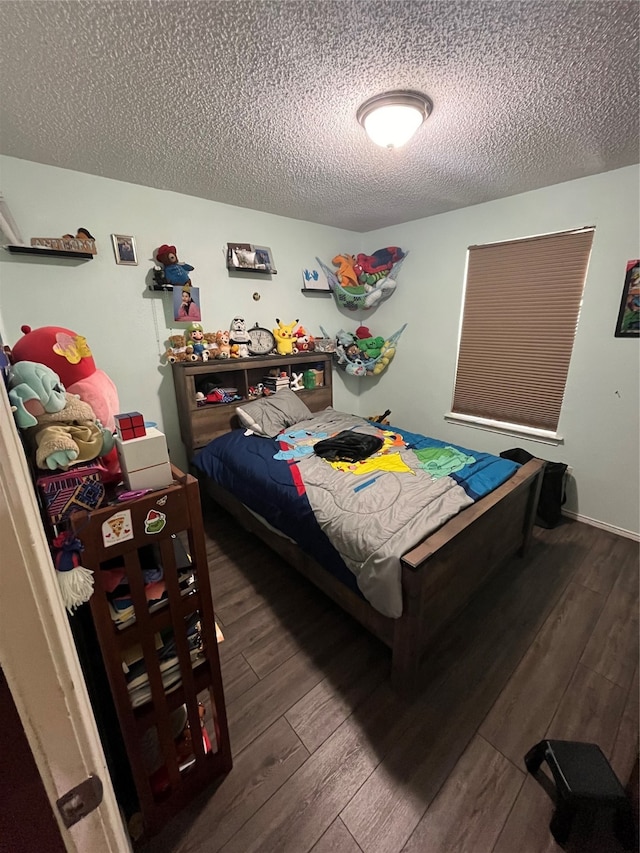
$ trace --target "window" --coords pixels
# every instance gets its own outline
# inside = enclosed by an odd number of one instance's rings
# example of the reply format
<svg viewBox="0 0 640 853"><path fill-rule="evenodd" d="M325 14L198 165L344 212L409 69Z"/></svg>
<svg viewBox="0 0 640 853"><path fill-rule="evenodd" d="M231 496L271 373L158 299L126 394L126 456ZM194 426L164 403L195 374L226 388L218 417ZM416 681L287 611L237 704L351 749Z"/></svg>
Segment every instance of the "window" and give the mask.
<svg viewBox="0 0 640 853"><path fill-rule="evenodd" d="M559 441L557 430L595 228L584 228L579 230L469 248L464 304L453 404L447 419L527 435L550 441Z"/></svg>

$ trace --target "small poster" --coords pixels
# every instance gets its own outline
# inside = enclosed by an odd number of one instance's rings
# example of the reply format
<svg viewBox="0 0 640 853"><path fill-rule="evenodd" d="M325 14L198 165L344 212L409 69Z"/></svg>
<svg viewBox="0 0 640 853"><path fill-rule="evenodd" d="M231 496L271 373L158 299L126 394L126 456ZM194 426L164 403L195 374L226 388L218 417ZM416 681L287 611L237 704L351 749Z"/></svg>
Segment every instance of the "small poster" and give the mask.
<svg viewBox="0 0 640 853"><path fill-rule="evenodd" d="M173 291L174 321L184 323L201 322L200 295L200 288L189 286L182 287L174 286Z"/></svg>
<svg viewBox="0 0 640 853"><path fill-rule="evenodd" d="M133 528L130 510L121 510L106 520L102 525L102 535L104 548L107 548L114 545L134 538L133 532Z"/></svg>
<svg viewBox="0 0 640 853"><path fill-rule="evenodd" d="M615 337L640 337L640 259L627 261L623 292L615 332Z"/></svg>

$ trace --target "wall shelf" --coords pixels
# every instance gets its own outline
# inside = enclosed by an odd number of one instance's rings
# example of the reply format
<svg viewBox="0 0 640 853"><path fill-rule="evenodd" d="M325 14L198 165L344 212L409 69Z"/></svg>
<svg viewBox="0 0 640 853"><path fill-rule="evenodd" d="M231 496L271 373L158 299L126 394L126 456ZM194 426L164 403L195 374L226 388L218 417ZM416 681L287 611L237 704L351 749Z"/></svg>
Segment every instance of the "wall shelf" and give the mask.
<svg viewBox="0 0 640 853"><path fill-rule="evenodd" d="M301 288L301 292L306 295L332 296L331 290L327 289Z"/></svg>
<svg viewBox="0 0 640 853"><path fill-rule="evenodd" d="M92 260L94 256L90 253L57 249L51 249L35 246L25 246L10 244L3 247L11 254L59 258L66 258L78 260Z"/></svg>

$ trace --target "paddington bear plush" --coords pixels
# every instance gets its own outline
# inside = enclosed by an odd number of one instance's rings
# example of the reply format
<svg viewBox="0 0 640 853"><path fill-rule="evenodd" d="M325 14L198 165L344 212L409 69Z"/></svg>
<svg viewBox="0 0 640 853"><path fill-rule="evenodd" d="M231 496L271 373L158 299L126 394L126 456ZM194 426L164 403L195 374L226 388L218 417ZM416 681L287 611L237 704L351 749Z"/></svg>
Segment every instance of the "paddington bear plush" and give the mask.
<svg viewBox="0 0 640 853"><path fill-rule="evenodd" d="M171 285L184 286L190 286L191 282L189 274L195 267L178 261L176 246L164 244L156 250L156 260L164 267L164 277L167 283Z"/></svg>

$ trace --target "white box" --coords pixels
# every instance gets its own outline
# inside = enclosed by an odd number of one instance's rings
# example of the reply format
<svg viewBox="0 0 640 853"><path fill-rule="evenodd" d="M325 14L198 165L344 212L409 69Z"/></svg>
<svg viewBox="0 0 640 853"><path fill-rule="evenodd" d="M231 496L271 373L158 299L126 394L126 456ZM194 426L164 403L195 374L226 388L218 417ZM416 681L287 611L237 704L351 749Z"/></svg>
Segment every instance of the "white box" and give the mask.
<svg viewBox="0 0 640 853"><path fill-rule="evenodd" d="M148 428L145 436L124 441L118 436L114 437L124 481L128 489L141 489L145 488L156 489L172 484L173 480L165 436L157 428Z"/></svg>
<svg viewBox="0 0 640 853"><path fill-rule="evenodd" d="M123 471L123 478L128 490L151 489L160 489L172 484L173 480L170 463L168 462L160 465L152 466L134 471L128 472Z"/></svg>

